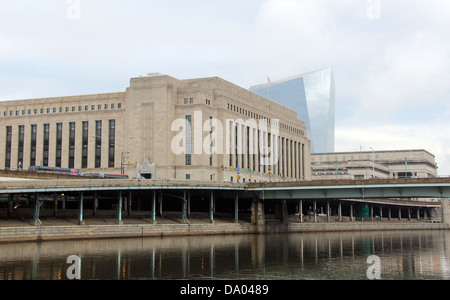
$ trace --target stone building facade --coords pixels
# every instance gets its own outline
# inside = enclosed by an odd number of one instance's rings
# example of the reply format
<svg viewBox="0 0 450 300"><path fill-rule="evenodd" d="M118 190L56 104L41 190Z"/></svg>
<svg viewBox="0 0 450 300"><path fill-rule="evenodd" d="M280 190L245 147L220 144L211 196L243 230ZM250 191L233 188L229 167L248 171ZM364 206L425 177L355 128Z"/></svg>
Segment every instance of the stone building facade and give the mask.
<svg viewBox="0 0 450 300"><path fill-rule="evenodd" d="M437 165L434 155L425 150L418 149L417 150L379 151L341 152L312 154L312 177L314 180L333 179L341 179L356 180L376 178L384 179L391 178L428 178L437 176Z"/></svg>
<svg viewBox="0 0 450 300"><path fill-rule="evenodd" d="M132 78L126 92L0 102L0 169L27 169L31 166L47 166L80 169L82 173L124 173L132 177L138 177L197 180L240 181L271 181L311 179L311 163L310 142L307 137L305 124L297 119L296 112L218 77L182 80L160 74ZM142 169L149 173L141 174Z"/></svg>

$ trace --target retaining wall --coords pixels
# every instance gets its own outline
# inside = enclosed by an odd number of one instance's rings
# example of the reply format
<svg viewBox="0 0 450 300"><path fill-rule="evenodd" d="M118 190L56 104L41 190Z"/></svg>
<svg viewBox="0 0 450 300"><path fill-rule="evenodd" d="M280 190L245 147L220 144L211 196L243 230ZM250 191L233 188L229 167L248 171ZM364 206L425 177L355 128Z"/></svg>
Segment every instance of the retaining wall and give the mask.
<svg viewBox="0 0 450 300"><path fill-rule="evenodd" d="M44 226L28 227L0 228L0 243L17 242L52 241L57 240L77 240L115 238L179 236L202 235L254 234L261 233L317 232L350 231L406 230L442 230L449 229L448 225L429 223L381 223L354 222L350 223L315 223L291 224L271 223L257 226L247 223L213 224L163 224L123 225L99 225L77 226Z"/></svg>

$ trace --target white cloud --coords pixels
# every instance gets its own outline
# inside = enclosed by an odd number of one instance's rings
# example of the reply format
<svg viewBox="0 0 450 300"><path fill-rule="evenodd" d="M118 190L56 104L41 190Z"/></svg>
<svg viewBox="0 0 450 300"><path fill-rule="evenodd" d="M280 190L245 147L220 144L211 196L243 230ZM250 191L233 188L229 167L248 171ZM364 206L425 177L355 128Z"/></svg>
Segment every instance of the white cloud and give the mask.
<svg viewBox="0 0 450 300"><path fill-rule="evenodd" d="M422 31L399 41L392 41L386 44L381 54L372 61L371 69L367 72L365 80L359 93L360 106L356 111L357 115L369 112L375 116L379 115L383 119L394 116L406 107L418 106L418 108L440 104L443 98L450 90L450 74L448 70L450 66L450 44L428 32Z"/></svg>

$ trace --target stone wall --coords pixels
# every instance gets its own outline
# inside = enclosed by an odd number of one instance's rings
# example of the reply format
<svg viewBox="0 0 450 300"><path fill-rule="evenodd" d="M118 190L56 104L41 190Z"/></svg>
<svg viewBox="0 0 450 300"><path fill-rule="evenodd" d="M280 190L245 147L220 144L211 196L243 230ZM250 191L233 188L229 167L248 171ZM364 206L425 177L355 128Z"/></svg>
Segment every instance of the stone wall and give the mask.
<svg viewBox="0 0 450 300"><path fill-rule="evenodd" d="M342 231L367 231L390 230L441 230L448 229L448 225L429 223L377 223L353 222L351 223L333 223L289 224L273 223L261 225L254 225L247 223L209 224L192 224L194 225L183 224L109 225L75 226L46 226L28 227L0 228L0 243L19 242L53 241L58 240L83 240L96 239L119 238L157 237L170 236L189 236L243 234L266 233L312 232L317 231L325 232Z"/></svg>

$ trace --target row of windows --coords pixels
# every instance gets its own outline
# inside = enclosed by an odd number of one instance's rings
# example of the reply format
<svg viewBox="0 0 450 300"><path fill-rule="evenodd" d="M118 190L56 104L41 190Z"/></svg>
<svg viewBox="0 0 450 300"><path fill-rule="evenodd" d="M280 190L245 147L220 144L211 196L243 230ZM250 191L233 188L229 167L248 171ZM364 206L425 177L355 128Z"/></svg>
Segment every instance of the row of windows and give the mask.
<svg viewBox="0 0 450 300"><path fill-rule="evenodd" d="M29 145L30 149L29 166L37 166L35 165L62 167L75 168L75 159L76 155L81 155L81 169L88 168L89 122L85 120L82 124L82 141L76 141L76 122L69 122L69 137L67 146L63 144L63 123L58 123L52 126L51 124L43 124L42 128L43 130L42 141L37 140L39 128L37 124L30 125L30 138ZM5 168L9 170L12 166L12 154L13 143L18 143L17 164L18 168L24 166L25 134L26 126L18 125L18 137L17 141L13 141L13 126L6 126ZM103 122L100 120L95 121L95 151L94 164L95 168L102 168L102 137L102 130ZM115 168L115 132L116 120L109 120L108 153L108 168ZM50 140L53 138L56 141L54 161L50 161ZM68 166L62 166L62 161L63 151L66 146L68 150ZM37 158L37 149L38 141L42 148L42 157ZM82 148L80 153L76 154L76 145L81 142Z"/></svg>
<svg viewBox="0 0 450 300"><path fill-rule="evenodd" d="M305 136L305 132L302 130L275 120L273 120L262 115L253 112L243 108L238 107L235 105L228 103L227 108L228 110L242 114L245 116L256 119L260 119L267 120L268 124L278 125L280 128L294 133L303 136Z"/></svg>
<svg viewBox="0 0 450 300"><path fill-rule="evenodd" d="M194 104L194 98L184 98L184 103L185 105L190 104ZM211 105L211 100L207 99L205 101L206 106L207 105Z"/></svg>
<svg viewBox="0 0 450 300"><path fill-rule="evenodd" d="M105 104L78 106L64 107L55 108L27 109L19 110L3 111L3 117L12 116L19 116L45 114L69 112L76 112L101 110L116 109L122 109L122 103Z"/></svg>

